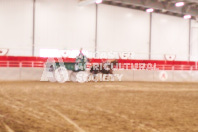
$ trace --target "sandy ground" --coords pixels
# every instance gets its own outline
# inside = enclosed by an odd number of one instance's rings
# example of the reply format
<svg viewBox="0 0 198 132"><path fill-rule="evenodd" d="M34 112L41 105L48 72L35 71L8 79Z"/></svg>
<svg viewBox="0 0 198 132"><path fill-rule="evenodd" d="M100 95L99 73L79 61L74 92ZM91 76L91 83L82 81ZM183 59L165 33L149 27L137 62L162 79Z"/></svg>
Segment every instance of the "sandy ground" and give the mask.
<svg viewBox="0 0 198 132"><path fill-rule="evenodd" d="M198 84L194 83L154 83L132 82L100 82L96 83L92 82L82 84L69 82L64 84L44 82L0 82L0 132L198 132Z"/></svg>

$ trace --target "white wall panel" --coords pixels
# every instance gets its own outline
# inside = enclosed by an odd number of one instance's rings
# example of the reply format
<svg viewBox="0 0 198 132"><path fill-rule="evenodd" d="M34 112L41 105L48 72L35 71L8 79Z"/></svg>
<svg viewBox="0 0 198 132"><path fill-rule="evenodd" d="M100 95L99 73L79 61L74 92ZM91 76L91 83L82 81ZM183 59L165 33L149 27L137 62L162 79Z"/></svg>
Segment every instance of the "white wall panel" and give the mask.
<svg viewBox="0 0 198 132"><path fill-rule="evenodd" d="M81 47L85 50L93 51L94 50L95 42L95 5L91 5L83 7L78 6L78 0L37 0L36 7L36 44L35 42L36 49L36 53L37 57L39 54L39 50L42 49L80 49Z"/></svg>
<svg viewBox="0 0 198 132"><path fill-rule="evenodd" d="M16 81L20 80L20 71L21 73L20 68L2 68L1 66L0 70L1 76L0 77L0 81L15 81L18 80Z"/></svg>
<svg viewBox="0 0 198 132"><path fill-rule="evenodd" d="M19 56L21 55L28 56L32 54L32 19L33 5L33 1L31 0L0 0L0 48L7 48L10 50L8 54L9 55L15 55Z"/></svg>
<svg viewBox="0 0 198 132"><path fill-rule="evenodd" d="M191 30L191 60L194 61L198 61L198 22L197 22L194 20L192 20L192 22L191 27L192 25Z"/></svg>
<svg viewBox="0 0 198 132"><path fill-rule="evenodd" d="M163 60L164 58L164 54L176 54L176 60L188 60L189 44L189 20L185 20L182 18L171 16L159 14L155 14L154 12L153 16L152 29L152 37L151 52L152 54L151 59L158 59Z"/></svg>
<svg viewBox="0 0 198 132"><path fill-rule="evenodd" d="M98 51L131 51L136 53L135 59L148 59L149 45L149 14L142 11L139 11L125 8L106 5L99 5L98 10ZM138 54L141 53L143 54Z"/></svg>
<svg viewBox="0 0 198 132"><path fill-rule="evenodd" d="M36 56L39 56L40 49L80 49L81 47L85 50L94 51L95 45L95 5L91 5L83 7L78 6L78 0L36 0L36 10L35 21L36 19L35 36ZM136 10L113 6L105 5L98 5L98 51L131 51L136 52L135 59L148 59L149 43L149 14L145 12ZM0 48L9 48L10 50L8 55L19 55L27 56L32 55L32 47L33 5L33 0L0 0ZM177 54L177 60L188 60L189 42L189 20L184 20L183 18L153 13L152 36L152 43L151 48L152 54L151 59L164 59L164 54ZM198 24L194 21L192 21L191 38L191 60L197 60L198 56Z"/></svg>
<svg viewBox="0 0 198 132"><path fill-rule="evenodd" d="M150 71L132 70L118 70L120 71L115 71L115 75L116 74L122 75L121 81L139 81L158 82L198 82L198 71L166 71L166 72L168 76L167 80L161 80L160 77L160 73L163 71ZM1 74L5 76L0 76L0 81L17 81L21 80L26 81L48 81L46 74L43 68L2 68L1 66L0 70ZM115 81L119 81L116 77ZM71 73L71 71L69 71L69 76Z"/></svg>

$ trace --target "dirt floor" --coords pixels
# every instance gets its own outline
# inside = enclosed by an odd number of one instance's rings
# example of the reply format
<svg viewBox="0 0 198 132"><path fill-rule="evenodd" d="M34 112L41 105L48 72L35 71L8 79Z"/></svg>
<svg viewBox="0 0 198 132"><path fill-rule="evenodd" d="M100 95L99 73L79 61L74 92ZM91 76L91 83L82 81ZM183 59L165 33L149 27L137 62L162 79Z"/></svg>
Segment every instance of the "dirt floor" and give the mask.
<svg viewBox="0 0 198 132"><path fill-rule="evenodd" d="M132 82L98 82L82 83L84 84L68 82L63 84L44 82L0 82L0 132L198 132L198 84L194 83L154 83Z"/></svg>

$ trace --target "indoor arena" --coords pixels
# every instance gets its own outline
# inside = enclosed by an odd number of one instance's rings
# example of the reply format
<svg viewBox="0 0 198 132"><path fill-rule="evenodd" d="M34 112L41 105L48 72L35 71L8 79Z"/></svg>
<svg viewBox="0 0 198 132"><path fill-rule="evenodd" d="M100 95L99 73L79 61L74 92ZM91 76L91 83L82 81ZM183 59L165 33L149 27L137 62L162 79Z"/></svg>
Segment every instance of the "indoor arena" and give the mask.
<svg viewBox="0 0 198 132"><path fill-rule="evenodd" d="M198 19L198 0L0 0L0 120L0 132L198 132Z"/></svg>

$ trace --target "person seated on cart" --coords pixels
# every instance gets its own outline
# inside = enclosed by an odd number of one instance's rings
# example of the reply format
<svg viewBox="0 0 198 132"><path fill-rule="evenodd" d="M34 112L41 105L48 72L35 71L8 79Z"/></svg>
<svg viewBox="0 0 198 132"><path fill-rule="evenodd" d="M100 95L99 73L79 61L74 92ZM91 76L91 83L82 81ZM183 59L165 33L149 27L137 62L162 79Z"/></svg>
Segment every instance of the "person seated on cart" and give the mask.
<svg viewBox="0 0 198 132"><path fill-rule="evenodd" d="M75 71L85 71L86 69L86 64L88 61L87 57L83 54L82 49L81 47L80 52L79 54L76 58Z"/></svg>

